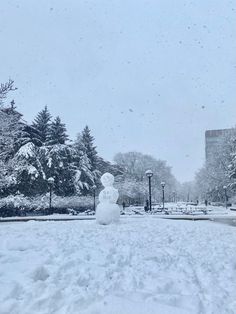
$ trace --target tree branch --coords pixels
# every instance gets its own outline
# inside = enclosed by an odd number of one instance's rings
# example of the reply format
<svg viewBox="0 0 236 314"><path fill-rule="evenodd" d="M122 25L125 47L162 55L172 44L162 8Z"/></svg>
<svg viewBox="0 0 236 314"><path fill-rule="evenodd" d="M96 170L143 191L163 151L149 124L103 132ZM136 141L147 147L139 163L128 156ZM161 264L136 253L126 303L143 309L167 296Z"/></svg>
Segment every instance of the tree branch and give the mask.
<svg viewBox="0 0 236 314"><path fill-rule="evenodd" d="M14 91L18 89L15 87L14 86L14 81L10 79L9 80L9 81L5 83L1 83L0 86L0 105L1 105L3 100L7 97L7 95L10 91Z"/></svg>

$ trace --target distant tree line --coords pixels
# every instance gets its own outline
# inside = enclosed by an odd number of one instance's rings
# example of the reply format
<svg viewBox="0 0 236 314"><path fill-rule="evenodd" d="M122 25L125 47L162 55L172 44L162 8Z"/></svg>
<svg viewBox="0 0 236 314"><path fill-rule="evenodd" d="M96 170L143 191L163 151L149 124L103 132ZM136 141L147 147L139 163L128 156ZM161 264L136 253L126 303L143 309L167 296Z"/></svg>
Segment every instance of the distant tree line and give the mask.
<svg viewBox="0 0 236 314"><path fill-rule="evenodd" d="M119 153L115 156L114 160L116 163L123 171L122 175L118 175L116 178L116 186L118 187L122 200L126 203L143 204L148 198L149 191L148 188L148 179L145 173L149 169L153 171L153 176L151 180L152 184L152 193L153 203L160 203L162 200L162 191L161 182L164 181L165 183L165 197L166 201L173 201L173 196L175 192L179 187L179 184L175 178L171 171L171 167L168 166L165 161L157 159L149 155L144 154L137 152L130 152L126 153Z"/></svg>

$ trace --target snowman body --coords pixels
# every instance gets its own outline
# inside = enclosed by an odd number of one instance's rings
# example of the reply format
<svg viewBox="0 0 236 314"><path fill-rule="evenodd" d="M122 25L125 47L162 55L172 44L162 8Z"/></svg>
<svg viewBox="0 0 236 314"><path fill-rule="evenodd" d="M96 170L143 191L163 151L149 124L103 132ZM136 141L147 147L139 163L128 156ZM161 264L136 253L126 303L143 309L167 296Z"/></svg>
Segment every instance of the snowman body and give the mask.
<svg viewBox="0 0 236 314"><path fill-rule="evenodd" d="M106 225L111 223L118 222L120 217L120 209L118 205L117 206L117 202L119 195L118 190L113 187L114 180L114 176L109 173L105 173L101 178L101 181L104 187L104 189L100 192L99 197L99 203L96 209L96 222L100 224Z"/></svg>

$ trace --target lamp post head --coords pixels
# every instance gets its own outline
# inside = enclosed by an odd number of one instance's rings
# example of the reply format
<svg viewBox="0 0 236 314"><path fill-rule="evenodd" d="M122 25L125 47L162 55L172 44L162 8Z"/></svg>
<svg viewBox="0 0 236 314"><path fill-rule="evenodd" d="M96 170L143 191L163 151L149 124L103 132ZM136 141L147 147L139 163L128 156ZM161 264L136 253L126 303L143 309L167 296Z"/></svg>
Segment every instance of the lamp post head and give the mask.
<svg viewBox="0 0 236 314"><path fill-rule="evenodd" d="M147 170L145 173L148 178L151 178L153 176L153 172L151 170Z"/></svg>
<svg viewBox="0 0 236 314"><path fill-rule="evenodd" d="M93 191L94 190L98 187L94 184L93 186L92 186Z"/></svg>
<svg viewBox="0 0 236 314"><path fill-rule="evenodd" d="M161 183L162 188L166 187L165 186L165 182L163 180Z"/></svg>
<svg viewBox="0 0 236 314"><path fill-rule="evenodd" d="M225 191L227 188L227 186L224 185L223 188Z"/></svg>
<svg viewBox="0 0 236 314"><path fill-rule="evenodd" d="M53 179L55 178L51 177L49 179L48 177L48 181L47 179L49 185L53 185L55 180Z"/></svg>

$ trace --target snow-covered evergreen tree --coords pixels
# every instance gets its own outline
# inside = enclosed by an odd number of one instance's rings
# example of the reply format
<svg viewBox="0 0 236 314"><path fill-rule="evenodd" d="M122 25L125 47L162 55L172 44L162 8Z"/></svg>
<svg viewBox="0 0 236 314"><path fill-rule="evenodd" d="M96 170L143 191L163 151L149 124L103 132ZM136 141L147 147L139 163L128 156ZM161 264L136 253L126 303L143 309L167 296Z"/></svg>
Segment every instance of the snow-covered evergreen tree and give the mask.
<svg viewBox="0 0 236 314"><path fill-rule="evenodd" d="M33 129L32 128L34 135L32 136L38 140L38 145L41 146L46 144L47 143L50 126L51 116L48 110L47 106L45 106L44 109L39 112L34 120L32 125Z"/></svg>
<svg viewBox="0 0 236 314"><path fill-rule="evenodd" d="M55 145L49 146L44 146L40 147L39 153L40 157L39 157L47 179L50 177L54 177L54 185L53 189L55 194L63 196L67 196L72 195L76 192L75 184L76 168L75 168L73 159L74 151L73 147L63 144L59 144Z"/></svg>
<svg viewBox="0 0 236 314"><path fill-rule="evenodd" d="M71 195L76 193L84 195L91 193L93 185L98 183L98 179L101 173L108 171L114 174L120 173L117 167L99 157L94 143L94 139L87 125L72 146L66 143L68 139L65 125L58 116L51 123L51 115L46 107L38 113L32 125L28 125L23 119L22 114L17 111L13 100L10 106L3 106L3 102L6 98L8 91L14 90L13 81L9 81L8 83L0 85L0 194L3 195L13 194L19 192L28 196L44 193L48 190L48 184L47 179L52 176L55 180L54 189L54 194L65 196Z"/></svg>
<svg viewBox="0 0 236 314"><path fill-rule="evenodd" d="M76 140L75 145L78 156L77 157L78 162L77 165L80 171L82 166L80 165L83 165L83 169L84 169L81 173L81 181L83 184L85 188L83 189L83 193L87 193L92 191L92 187L93 185L98 183L98 180L101 174L101 173L98 168L98 156L96 148L96 146L94 146L94 138L91 134L91 132L88 126L86 126L82 132L83 133L79 134Z"/></svg>
<svg viewBox="0 0 236 314"><path fill-rule="evenodd" d="M15 191L15 187L16 181L14 176L10 176L10 174L14 168L12 166L11 168L10 162L2 161L0 158L0 195L2 196L6 196Z"/></svg>
<svg viewBox="0 0 236 314"><path fill-rule="evenodd" d="M59 116L54 119L51 124L48 131L47 141L47 145L65 144L68 139L68 137L65 124L61 122L61 120Z"/></svg>
<svg viewBox="0 0 236 314"><path fill-rule="evenodd" d="M86 149L82 140L82 137L79 133L73 146L74 148L74 159L73 157L75 168L76 166L76 173L75 184L77 193L85 195L89 192L90 188L95 184L94 172L93 174L91 163L90 160L87 155L86 150Z"/></svg>
<svg viewBox="0 0 236 314"><path fill-rule="evenodd" d="M92 171L96 170L97 166L97 153L96 146L94 146L94 138L91 134L91 132L88 126L86 126L82 132L81 137L81 142L83 149L87 156L90 162Z"/></svg>
<svg viewBox="0 0 236 314"><path fill-rule="evenodd" d="M20 148L11 161L10 160L11 171L8 171L9 181L14 183L11 187L12 191L14 186L14 190L23 194L29 196L40 194L46 192L47 186L46 177L41 162L39 158L39 148L29 141L28 143L20 147Z"/></svg>

